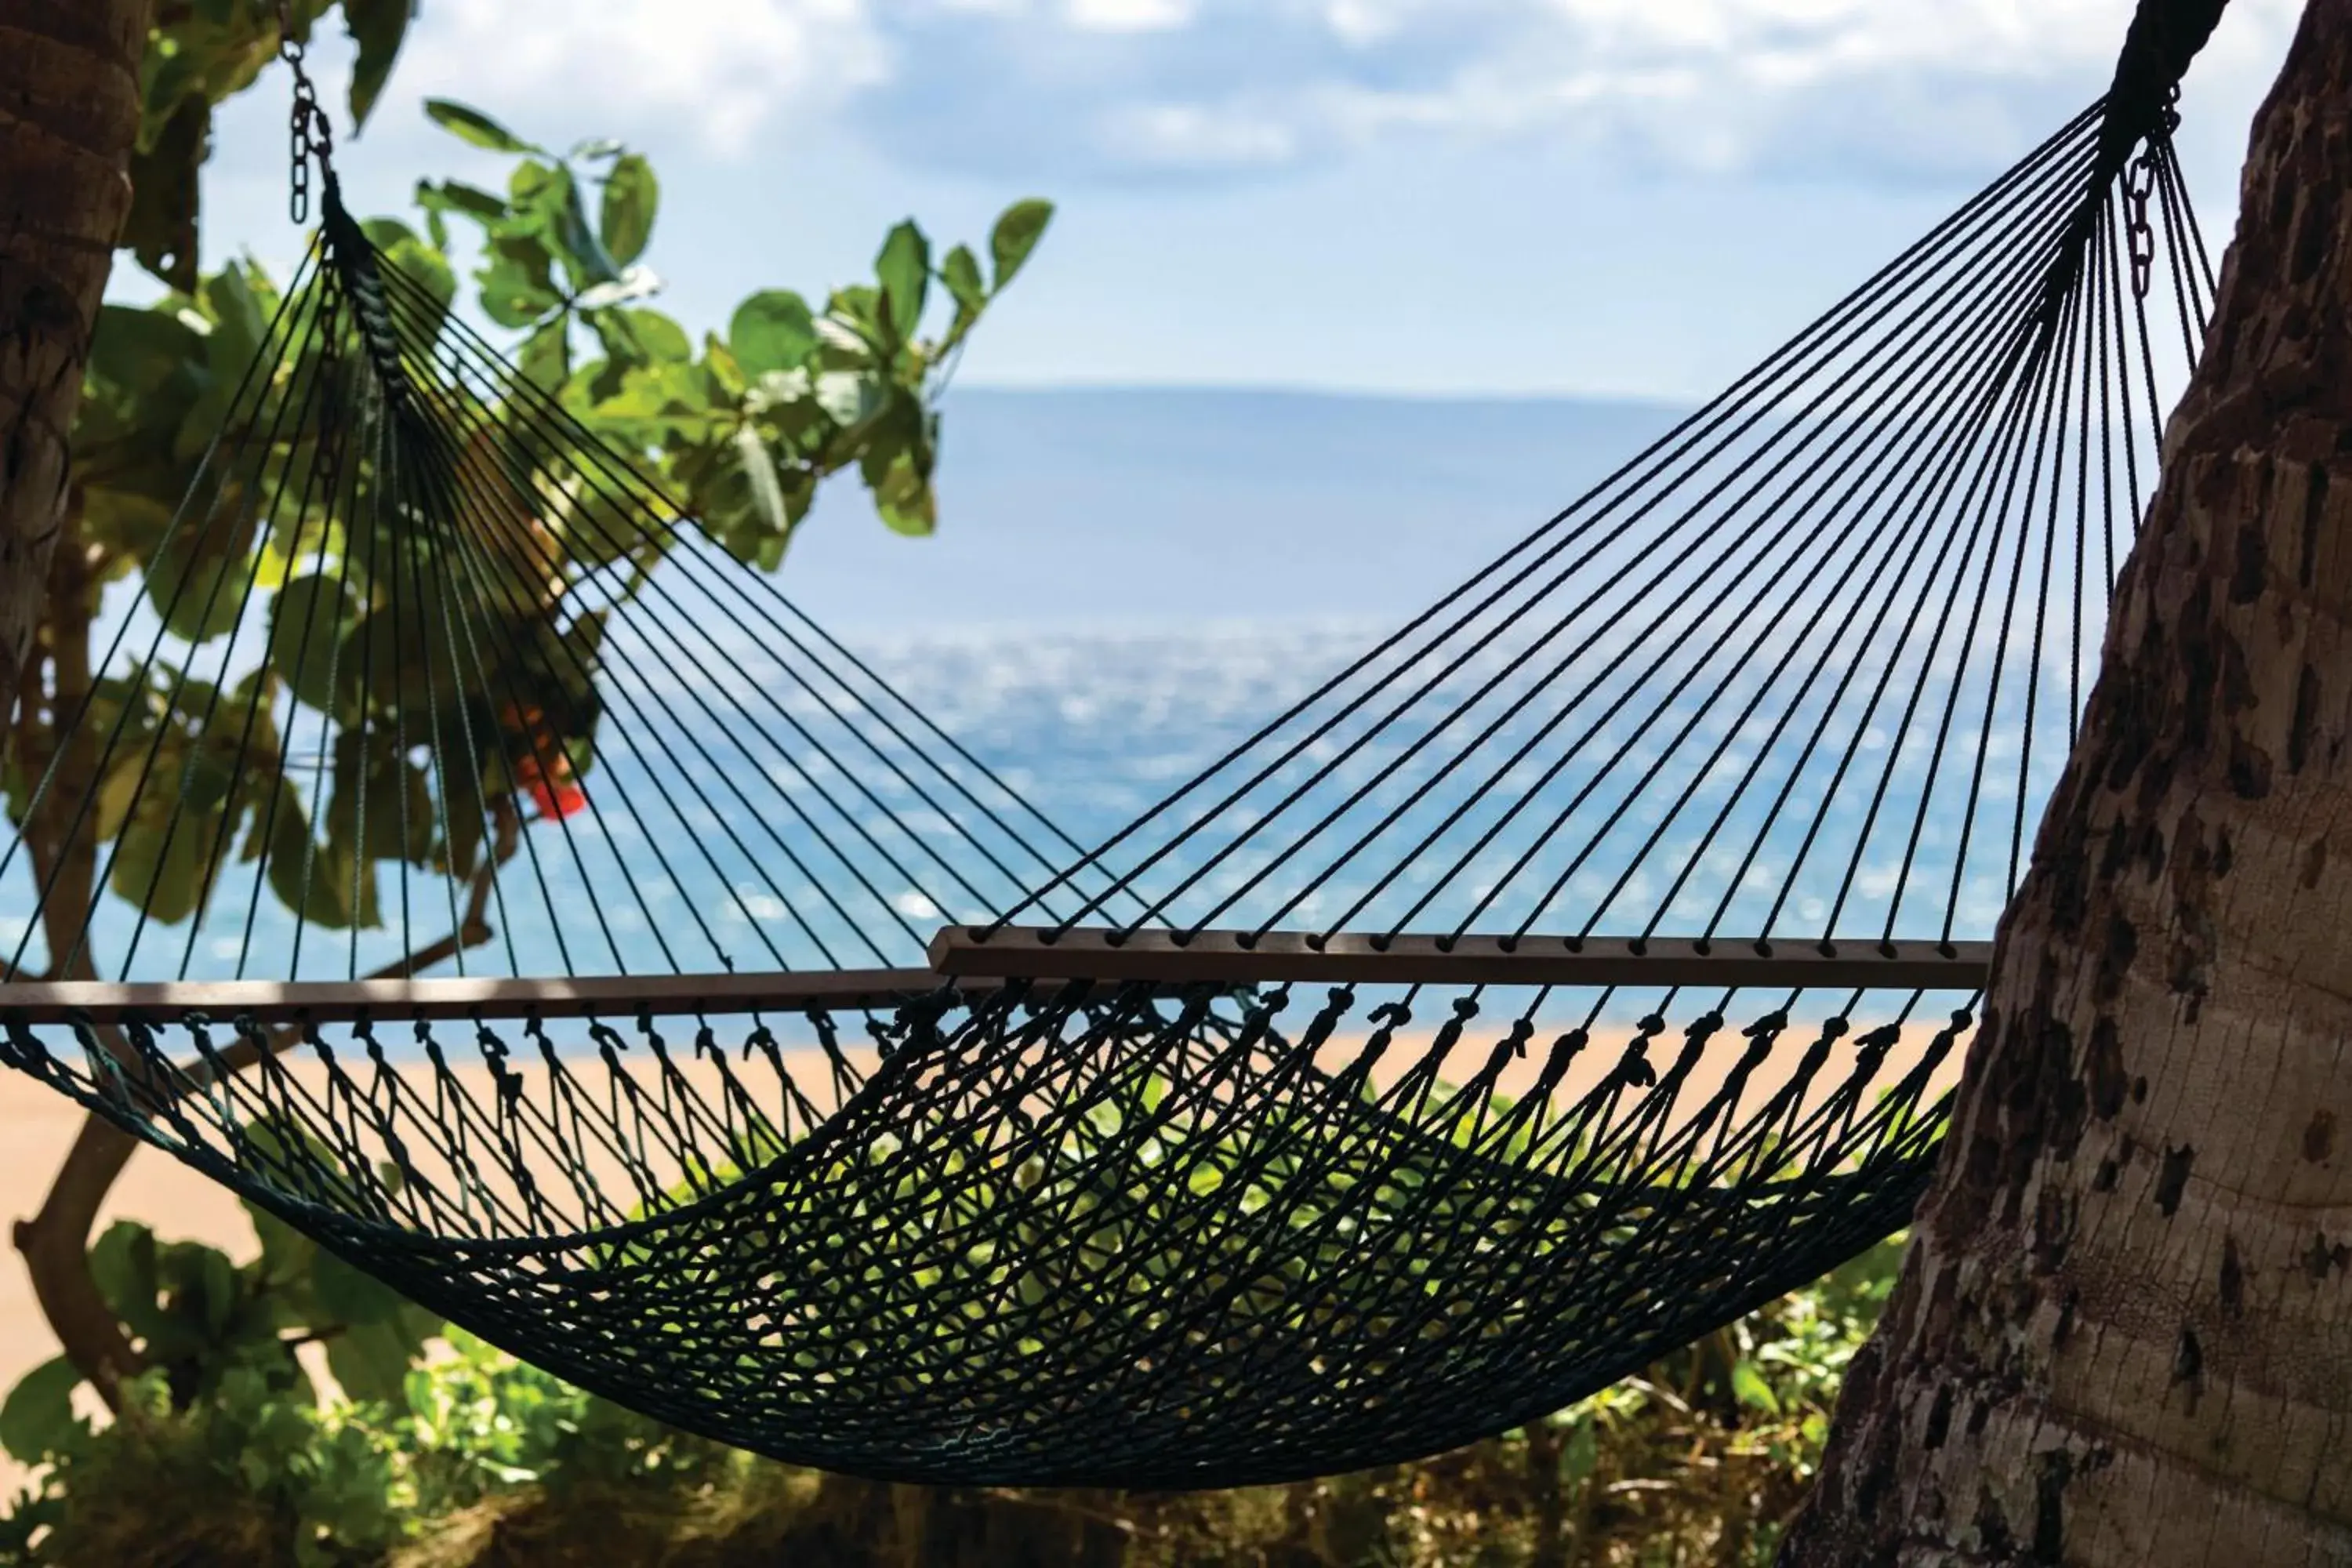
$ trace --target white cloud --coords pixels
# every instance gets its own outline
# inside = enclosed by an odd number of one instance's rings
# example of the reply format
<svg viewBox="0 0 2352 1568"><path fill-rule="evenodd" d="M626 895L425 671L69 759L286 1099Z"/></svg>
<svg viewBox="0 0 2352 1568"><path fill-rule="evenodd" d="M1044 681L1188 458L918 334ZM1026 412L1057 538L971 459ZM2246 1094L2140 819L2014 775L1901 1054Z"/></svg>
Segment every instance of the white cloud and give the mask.
<svg viewBox="0 0 2352 1568"><path fill-rule="evenodd" d="M1108 32L1151 32L1183 26L1192 19L1194 8L1192 0L1067 0L1066 15L1072 25L1082 29Z"/></svg>
<svg viewBox="0 0 2352 1568"><path fill-rule="evenodd" d="M400 66L401 85L408 90L469 98L520 120L544 103L604 105L619 131L647 120L683 119L696 125L717 151L746 151L756 134L782 116L825 113L887 80L889 52L867 0L436 0L422 8L415 36Z"/></svg>
<svg viewBox="0 0 2352 1568"><path fill-rule="evenodd" d="M493 104L595 103L621 132L646 117L688 118L720 151L748 151L761 132L801 117L841 114L909 159L1108 174L1266 168L1342 153L1384 135L1543 136L1586 141L1635 157L1688 167L1987 165L2095 91L2118 45L2133 0L434 0L403 74L412 89L468 93ZM2203 70L2223 72L2275 56L2299 0L2238 0Z"/></svg>

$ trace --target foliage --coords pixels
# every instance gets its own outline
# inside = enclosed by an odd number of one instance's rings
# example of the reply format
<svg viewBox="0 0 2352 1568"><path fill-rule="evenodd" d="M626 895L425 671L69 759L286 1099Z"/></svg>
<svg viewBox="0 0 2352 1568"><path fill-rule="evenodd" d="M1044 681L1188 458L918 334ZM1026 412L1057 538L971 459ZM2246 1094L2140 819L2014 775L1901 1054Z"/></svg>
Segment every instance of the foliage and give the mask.
<svg viewBox="0 0 2352 1568"><path fill-rule="evenodd" d="M545 582L481 597L515 624L479 640L490 667L457 691L451 668L425 667L424 639L397 636L404 546L367 528L363 478L335 516L303 486L256 509L235 481L207 480L198 516L181 516L215 434L232 417L289 472L304 457L307 429L278 415L340 360L311 316L281 321L278 285L252 262L236 262L144 308L102 308L75 430L73 508L85 542L73 589L51 605L41 644L59 668L52 712L24 726L5 793L17 822L70 714L62 668L87 656L88 630L108 583L136 577L152 611L188 650L139 679L100 679L83 736L116 734L94 819L26 824L41 852L60 860L70 835L98 847L104 887L168 924L200 914L225 863L268 858L273 896L322 928L377 925L377 866L402 861L462 880L514 852L528 823L576 810L593 755L599 616L578 615L557 629L532 616L561 589ZM887 526L915 535L936 527L937 400L969 335L1038 243L1052 209L1019 202L995 225L988 272L962 245L934 264L929 239L910 221L889 232L870 282L834 290L820 311L787 289L757 292L698 349L679 324L647 303L662 285L645 260L658 217L659 179L646 158L607 140L551 154L470 108L436 101L428 112L457 137L516 160L502 194L449 179L418 184L420 226L378 218L363 226L400 269L451 306L469 248L476 308L514 336L521 369L596 435L641 458L735 554L772 570L826 476L855 468ZM248 6L227 5L216 35L205 91L246 80L260 39ZM331 717L342 731L331 757L296 772L279 745L302 709ZM577 500L537 498L538 524L574 559L609 530L572 517ZM297 346L259 396L238 395L264 341ZM230 669L240 624L271 628L252 668ZM496 457L469 451L461 479L511 483ZM447 755L400 743L403 734L452 736ZM659 564L659 545L646 544L626 563L639 575ZM468 719L445 731L425 721L460 703ZM461 758L456 737L495 736Z"/></svg>
<svg viewBox="0 0 2352 1568"><path fill-rule="evenodd" d="M162 1310L211 1313L226 1299L226 1324L277 1321L274 1341L222 1329L188 1362L148 1374L126 1415L100 1432L67 1419L31 1436L17 1402L53 1405L58 1376L44 1369L18 1386L5 1423L13 1452L47 1458L35 1486L0 1518L0 1568L96 1562L230 1561L315 1567L451 1568L627 1561L719 1565L787 1561L954 1563L1080 1563L1115 1568L1208 1564L1408 1568L1460 1563L1566 1568L1570 1564L1763 1563L1818 1461L1839 1379L1885 1302L1900 1247L1891 1241L1834 1274L1536 1427L1426 1462L1295 1487L1180 1497L887 1488L817 1476L745 1456L615 1408L455 1331L366 1397L325 1396L281 1373L297 1324L321 1331L316 1253L301 1254L261 1222L266 1250L226 1288L163 1292ZM224 1265L200 1261L171 1275L192 1279Z"/></svg>
<svg viewBox="0 0 2352 1568"><path fill-rule="evenodd" d="M152 274L183 294L198 290L200 170L209 153L214 107L250 87L278 52L280 42L278 0L158 0L141 63L142 118L131 161L133 200L121 242ZM290 0L285 8L298 39L306 39L336 11L357 48L348 102L352 130L366 122L404 39L415 0Z"/></svg>

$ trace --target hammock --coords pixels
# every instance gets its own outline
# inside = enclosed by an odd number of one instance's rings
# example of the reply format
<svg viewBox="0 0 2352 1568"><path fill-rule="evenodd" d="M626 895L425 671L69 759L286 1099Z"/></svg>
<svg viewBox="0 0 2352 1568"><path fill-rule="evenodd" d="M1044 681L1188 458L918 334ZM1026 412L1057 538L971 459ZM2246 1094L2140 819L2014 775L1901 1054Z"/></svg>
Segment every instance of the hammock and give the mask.
<svg viewBox="0 0 2352 1568"><path fill-rule="evenodd" d="M1167 1488L1265 1482L1419 1457L1545 1415L1814 1277L1901 1226L1925 1186L2027 827L2072 742L2117 563L2153 487L2161 407L2197 352L2213 285L2171 146L2178 81L2219 15L2218 0L2145 0L2109 92L1731 388L1102 846L1076 846L530 380L349 217L326 171L321 226L91 695L30 805L88 819L110 900L52 910L62 868L18 839L0 872L34 916L0 989L0 1055L491 1342L647 1415L785 1459L898 1480Z"/></svg>

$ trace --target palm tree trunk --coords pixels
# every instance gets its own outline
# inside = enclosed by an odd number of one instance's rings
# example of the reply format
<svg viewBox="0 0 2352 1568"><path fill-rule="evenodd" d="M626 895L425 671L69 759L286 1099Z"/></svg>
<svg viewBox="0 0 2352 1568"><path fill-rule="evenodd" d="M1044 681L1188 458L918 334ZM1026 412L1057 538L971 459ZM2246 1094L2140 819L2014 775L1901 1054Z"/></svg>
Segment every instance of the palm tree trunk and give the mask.
<svg viewBox="0 0 2352 1568"><path fill-rule="evenodd" d="M2352 1563L2352 0L2311 0L2285 68L2255 125L2240 222L2203 362L2168 432L2163 484L2119 584L2098 686L2003 931L1951 1139L1888 1316L1851 1372L1818 1493L1783 1547L1783 1566L2039 1563L2147 1567Z"/></svg>
<svg viewBox="0 0 2352 1568"><path fill-rule="evenodd" d="M68 479L68 433L80 388L81 370L115 244L131 197L127 167L140 117L139 64L146 30L148 0L0 0L0 761L4 763Z"/></svg>

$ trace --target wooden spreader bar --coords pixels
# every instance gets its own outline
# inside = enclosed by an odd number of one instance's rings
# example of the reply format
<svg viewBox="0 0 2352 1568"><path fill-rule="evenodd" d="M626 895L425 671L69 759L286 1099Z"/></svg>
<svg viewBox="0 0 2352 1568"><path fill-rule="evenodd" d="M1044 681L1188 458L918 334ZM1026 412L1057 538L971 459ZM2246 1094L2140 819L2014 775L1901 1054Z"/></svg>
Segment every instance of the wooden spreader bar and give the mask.
<svg viewBox="0 0 2352 1568"><path fill-rule="evenodd" d="M1302 932L1204 931L1187 937L1167 931L1006 927L992 933L955 925L937 933L928 951L934 968L950 976L1170 983L1485 985L1579 987L1664 986L1974 991L1987 983L1991 942L1761 941L1755 938L1588 938L1340 934L1320 937Z"/></svg>
<svg viewBox="0 0 2352 1568"><path fill-rule="evenodd" d="M930 969L546 978L446 978L342 982L41 982L0 984L0 1017L37 1024L173 1019L194 1012L225 1024L243 1016L263 1025L306 1022L590 1016L608 1018L887 1008L938 992L944 984L976 995L1005 979L1229 985L1285 983L1584 987L1654 986L1975 991L1987 981L1991 943L1759 942L1755 939L1624 938L1458 937L1205 931L1181 940L1175 932L1009 927L986 937L959 925L942 930L929 946Z"/></svg>
<svg viewBox="0 0 2352 1568"><path fill-rule="evenodd" d="M0 1019L12 1016L32 1023L67 1023L78 1017L103 1025L132 1018L162 1021L197 1012L223 1024L245 1016L260 1024L341 1021L588 1016L624 1020L646 1011L657 1016L887 1007L938 992L946 981L929 969L867 970L525 979L499 978L378 979L350 982L25 983L0 984ZM976 993L992 988L985 982L961 986Z"/></svg>

